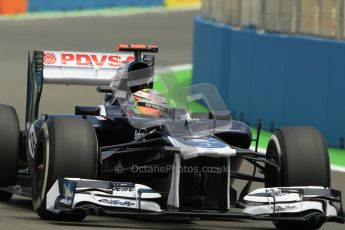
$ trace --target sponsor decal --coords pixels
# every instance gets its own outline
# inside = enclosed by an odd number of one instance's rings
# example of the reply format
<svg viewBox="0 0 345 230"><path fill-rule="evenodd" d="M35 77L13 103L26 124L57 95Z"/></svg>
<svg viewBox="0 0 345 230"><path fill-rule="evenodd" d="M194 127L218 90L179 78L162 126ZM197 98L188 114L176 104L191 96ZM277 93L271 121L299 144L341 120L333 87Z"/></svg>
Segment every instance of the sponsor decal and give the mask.
<svg viewBox="0 0 345 230"><path fill-rule="evenodd" d="M147 102L138 102L138 106L141 106L154 109L162 111L165 111L166 108L163 106Z"/></svg>
<svg viewBox="0 0 345 230"><path fill-rule="evenodd" d="M182 144L183 143L190 146L204 148L209 148L208 152L209 151L212 151L212 149L221 148L225 148L226 146L225 144L221 142L214 138L210 137L211 138L189 138L182 140Z"/></svg>
<svg viewBox="0 0 345 230"><path fill-rule="evenodd" d="M114 206L120 206L127 207L131 207L135 205L136 204L130 201L121 200L117 199L107 200L109 199L100 199L102 200L98 200L98 202L103 203Z"/></svg>
<svg viewBox="0 0 345 230"><path fill-rule="evenodd" d="M266 193L270 194L272 197L280 197L288 195L287 193L283 193L280 189L266 189L265 192Z"/></svg>
<svg viewBox="0 0 345 230"><path fill-rule="evenodd" d="M89 67L93 67L114 68L118 68L127 63L134 60L134 56L132 55L99 53L69 52L52 52L46 51L48 52L44 52L43 62L45 65L58 66L68 66Z"/></svg>
<svg viewBox="0 0 345 230"><path fill-rule="evenodd" d="M72 205L73 201L73 199L69 198L64 198L58 197L55 202L54 205L54 209L57 210L70 209Z"/></svg>
<svg viewBox="0 0 345 230"><path fill-rule="evenodd" d="M273 210L277 212L289 211L290 210L298 209L298 207L293 205L292 206L288 205L276 205L272 207L271 206L271 210Z"/></svg>
<svg viewBox="0 0 345 230"><path fill-rule="evenodd" d="M73 203L74 195L76 188L76 182L63 179L59 179L59 185L60 189L62 186L62 191L58 191L62 193L57 197L57 198L54 205L54 209L58 210L59 209L69 209L71 208Z"/></svg>
<svg viewBox="0 0 345 230"><path fill-rule="evenodd" d="M129 191L130 192L134 191L135 188L133 187L115 187L114 186L113 191L118 192L125 192Z"/></svg>
<svg viewBox="0 0 345 230"><path fill-rule="evenodd" d="M64 198L60 199L57 201L63 204L68 206L72 205L72 199L70 198Z"/></svg>
<svg viewBox="0 0 345 230"><path fill-rule="evenodd" d="M53 53L44 53L43 60L43 64L46 65L51 65L56 64L57 60L56 55Z"/></svg>

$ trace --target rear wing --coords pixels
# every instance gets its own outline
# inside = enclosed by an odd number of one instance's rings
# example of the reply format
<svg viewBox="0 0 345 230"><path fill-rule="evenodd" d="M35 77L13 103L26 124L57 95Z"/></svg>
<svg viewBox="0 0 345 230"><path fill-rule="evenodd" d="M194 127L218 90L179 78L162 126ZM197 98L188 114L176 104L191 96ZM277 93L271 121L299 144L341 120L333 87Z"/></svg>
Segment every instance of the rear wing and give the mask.
<svg viewBox="0 0 345 230"><path fill-rule="evenodd" d="M50 84L63 84L70 85L68 84L81 85L92 85L96 86L109 85L112 79L115 75L118 68L127 63L134 60L133 54L96 53L84 52L49 51L35 51L33 57L36 69L37 70L42 70L43 83Z"/></svg>
<svg viewBox="0 0 345 230"><path fill-rule="evenodd" d="M54 51L35 51L32 53L29 52L28 59L27 90L26 120L27 128L30 126L33 121L37 119L40 98L42 90L43 84L54 84L79 85L108 86L111 82L117 71L120 67L129 62L134 61L134 55L131 53L102 53L80 52Z"/></svg>

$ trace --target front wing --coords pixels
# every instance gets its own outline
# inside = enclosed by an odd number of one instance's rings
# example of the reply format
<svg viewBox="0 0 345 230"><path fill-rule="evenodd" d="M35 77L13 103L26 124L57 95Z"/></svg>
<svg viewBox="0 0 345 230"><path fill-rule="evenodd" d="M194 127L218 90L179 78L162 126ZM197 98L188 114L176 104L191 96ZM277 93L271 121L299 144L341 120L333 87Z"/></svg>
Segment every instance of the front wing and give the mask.
<svg viewBox="0 0 345 230"><path fill-rule="evenodd" d="M225 220L230 219L273 220L306 221L317 218L318 221L344 223L344 214L341 199L341 192L336 190L320 187L299 187L269 188L259 189L252 192L245 197L245 208L240 211L235 212L231 210L220 212L203 210L193 211L181 211L174 209L163 209L166 196L144 185L131 183L90 180L85 180L77 178L64 178L56 181L50 190L47 195L47 209L52 212L57 213L66 213L83 212L89 214L95 214L111 216L132 217L195 217L206 219L221 219Z"/></svg>

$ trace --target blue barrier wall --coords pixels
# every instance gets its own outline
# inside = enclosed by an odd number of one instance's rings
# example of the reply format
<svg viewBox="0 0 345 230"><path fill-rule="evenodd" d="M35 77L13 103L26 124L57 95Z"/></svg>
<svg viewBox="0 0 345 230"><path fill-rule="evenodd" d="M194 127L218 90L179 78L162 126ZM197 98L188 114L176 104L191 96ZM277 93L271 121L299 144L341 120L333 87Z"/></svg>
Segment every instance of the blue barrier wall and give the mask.
<svg viewBox="0 0 345 230"><path fill-rule="evenodd" d="M208 82L217 86L230 109L237 119L242 119L253 126L258 118L263 121L263 128L268 130L289 125L310 125L319 128L331 146L339 147L341 138L345 136L345 42L308 37L263 33L259 33L255 30L247 29L239 29L208 21L199 17L195 19L194 44L194 60L193 83Z"/></svg>
<svg viewBox="0 0 345 230"><path fill-rule="evenodd" d="M71 10L90 9L94 9L112 7L117 7L140 6L163 6L163 0L29 0L28 5L28 11L64 11Z"/></svg>

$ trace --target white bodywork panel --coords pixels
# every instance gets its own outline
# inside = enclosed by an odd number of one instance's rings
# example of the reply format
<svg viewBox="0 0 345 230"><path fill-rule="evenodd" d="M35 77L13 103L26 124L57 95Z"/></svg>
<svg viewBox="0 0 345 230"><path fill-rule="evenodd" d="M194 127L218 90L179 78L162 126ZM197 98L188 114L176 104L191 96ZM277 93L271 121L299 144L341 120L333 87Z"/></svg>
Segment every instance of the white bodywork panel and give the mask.
<svg viewBox="0 0 345 230"><path fill-rule="evenodd" d="M284 213L298 213L306 211L318 211L323 214L327 216L336 216L337 212L335 207L331 205L329 201L325 201L326 206L324 210L323 203L321 200L304 200L307 198L317 198L319 195L304 195L300 193L293 192L289 192L289 190L294 191L292 190L298 191L298 189L319 190L326 189L323 187L310 186L308 187L291 187L269 188L263 188L257 189L251 192L251 193L244 197L244 200L250 202L247 206L243 211L245 213L255 215L266 215Z"/></svg>
<svg viewBox="0 0 345 230"><path fill-rule="evenodd" d="M65 178L63 181L63 185L57 180L47 194L46 209L57 214L61 211L61 203L64 209L72 209L82 202L102 207L119 208L126 208L158 212L162 211L159 205L151 199L162 198L160 194L155 192L147 186L139 184L135 184L131 187L123 186L114 186L110 195L105 188L103 193L102 188L80 187L72 189L66 184L85 181L92 182L92 180L85 180L77 178ZM140 189L145 190L149 190L151 192L139 194ZM95 185L99 181L94 181ZM149 201L144 199L150 199Z"/></svg>
<svg viewBox="0 0 345 230"><path fill-rule="evenodd" d="M85 85L104 86L108 86L115 75L118 68L129 62L134 60L133 54L113 53L103 53L81 52L57 51L43 51L43 63L44 67L43 69L44 83L47 84Z"/></svg>
<svg viewBox="0 0 345 230"><path fill-rule="evenodd" d="M183 159L187 159L199 157L203 156L218 157L228 157L236 155L236 150L216 139L211 137L203 138L178 138L168 136L170 142L176 147L181 148L181 154Z"/></svg>

